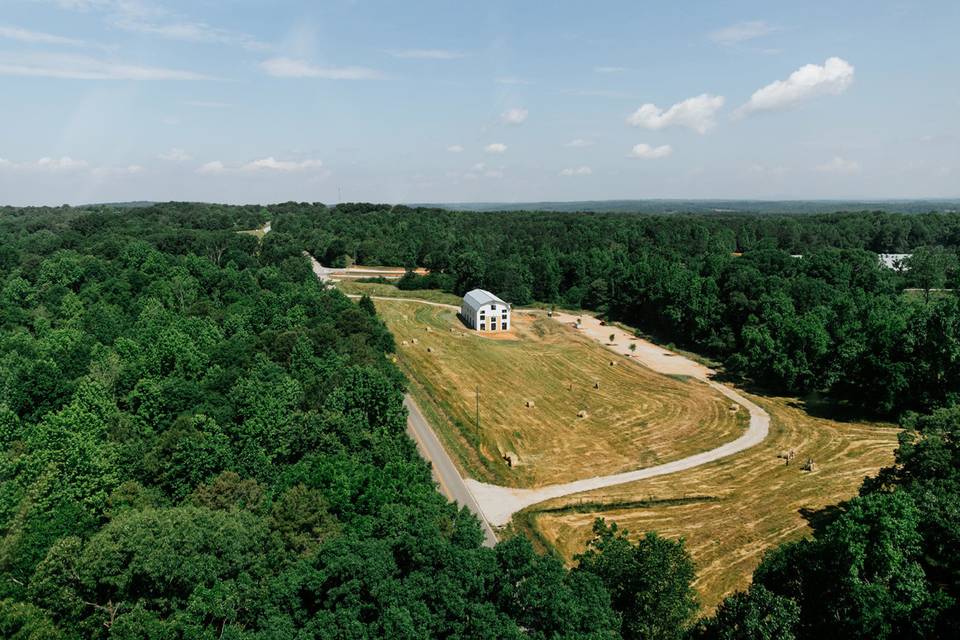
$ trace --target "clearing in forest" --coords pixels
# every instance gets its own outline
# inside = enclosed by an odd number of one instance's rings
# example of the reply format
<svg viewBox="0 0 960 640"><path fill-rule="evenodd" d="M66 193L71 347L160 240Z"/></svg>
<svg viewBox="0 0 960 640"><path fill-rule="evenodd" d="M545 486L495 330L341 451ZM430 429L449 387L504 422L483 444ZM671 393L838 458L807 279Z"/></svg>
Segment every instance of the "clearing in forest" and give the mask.
<svg viewBox="0 0 960 640"><path fill-rule="evenodd" d="M511 332L482 336L464 327L451 309L410 302L377 300L376 308L396 338L398 363L408 376L412 394L453 457L467 474L481 481L516 487L535 487L647 467L711 449L742 435L748 420L748 412L695 378L661 375L609 350L572 328L543 315L515 310ZM478 388L480 422L476 426L476 405Z"/></svg>
<svg viewBox="0 0 960 640"><path fill-rule="evenodd" d="M892 464L898 430L887 424L836 421L809 415L796 400L747 396L767 410L772 419L768 439L746 451L694 469L604 489L577 494L537 504L516 515L512 525L542 543L556 548L568 562L583 549L595 518L602 517L630 530L633 538L651 530L671 538L684 538L697 567L696 586L705 609L713 609L723 597L746 587L764 551L782 543L808 535L819 511L855 495L864 477L875 474L880 467ZM801 469L809 457L815 462L813 472ZM788 465L782 454L795 453Z"/></svg>

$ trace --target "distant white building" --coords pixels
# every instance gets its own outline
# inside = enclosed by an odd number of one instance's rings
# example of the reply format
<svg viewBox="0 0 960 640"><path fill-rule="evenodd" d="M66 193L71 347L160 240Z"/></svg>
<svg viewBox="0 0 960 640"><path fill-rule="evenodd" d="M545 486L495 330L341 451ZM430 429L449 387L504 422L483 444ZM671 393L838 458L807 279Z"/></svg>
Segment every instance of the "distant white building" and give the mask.
<svg viewBox="0 0 960 640"><path fill-rule="evenodd" d="M465 324L472 329L479 331L509 331L511 324L511 309L510 305L488 291L480 289L474 289L464 296L460 314Z"/></svg>

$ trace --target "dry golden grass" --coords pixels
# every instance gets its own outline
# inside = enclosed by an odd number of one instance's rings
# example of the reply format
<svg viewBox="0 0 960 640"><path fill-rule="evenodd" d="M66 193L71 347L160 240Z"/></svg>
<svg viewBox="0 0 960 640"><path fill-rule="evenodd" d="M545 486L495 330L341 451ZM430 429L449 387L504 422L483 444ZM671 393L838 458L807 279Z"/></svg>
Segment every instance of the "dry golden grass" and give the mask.
<svg viewBox="0 0 960 640"><path fill-rule="evenodd" d="M508 486L533 487L620 472L678 459L734 439L744 431L748 417L745 409L730 410L730 401L697 380L666 377L608 351L594 341L545 316L514 312L512 332L494 339L465 329L452 310L407 302L378 300L375 305L396 339L399 364L408 375L413 395L459 465L476 479ZM475 389L480 385L480 431L475 430ZM501 456L511 454L514 465L510 469Z"/></svg>
<svg viewBox="0 0 960 640"><path fill-rule="evenodd" d="M581 551L590 534L593 520L599 516L618 523L636 536L651 530L672 538L684 537L697 566L696 586L708 611L727 595L748 585L751 574L766 549L811 533L805 515L854 496L864 477L891 463L897 432L891 425L840 422L811 416L790 399L753 397L772 416L770 436L761 444L734 456L692 470L558 499L537 505L514 519L519 528L532 527L534 536L554 546L568 562ZM776 455L792 449L797 453L788 466ZM811 457L817 466L813 472L803 472L800 466ZM616 508L626 502L635 503L629 508ZM637 506L637 501L649 501L649 506Z"/></svg>

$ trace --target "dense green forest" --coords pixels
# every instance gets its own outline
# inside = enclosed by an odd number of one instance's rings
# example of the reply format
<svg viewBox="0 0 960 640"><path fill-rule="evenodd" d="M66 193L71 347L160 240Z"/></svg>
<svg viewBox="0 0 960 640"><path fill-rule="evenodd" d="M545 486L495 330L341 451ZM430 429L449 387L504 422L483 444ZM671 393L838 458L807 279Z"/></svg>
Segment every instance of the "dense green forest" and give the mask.
<svg viewBox="0 0 960 640"><path fill-rule="evenodd" d="M960 410L952 406L960 389L960 335L956 295L931 290L955 286L960 220L955 215L874 213L794 217L501 213L459 213L366 205L227 206L170 203L141 208L0 209L0 637L21 639L166 638L891 638L950 637L960 623ZM533 300L592 308L727 361L732 372L792 391L822 390L859 407L906 413L896 465L864 483L860 496L818 517L815 537L768 553L749 591L730 597L710 619L697 620L693 567L682 543L648 533L635 542L612 523L597 522L593 539L572 570L516 537L484 549L478 522L442 498L404 431L403 378L389 361L393 339L371 310L317 284L302 253L305 248L328 263L423 265L434 271L423 282L410 275L404 286L437 286L457 292L481 284L519 303ZM914 252L909 271L899 273L879 267L875 251ZM262 241L235 232L268 221L274 228Z"/></svg>

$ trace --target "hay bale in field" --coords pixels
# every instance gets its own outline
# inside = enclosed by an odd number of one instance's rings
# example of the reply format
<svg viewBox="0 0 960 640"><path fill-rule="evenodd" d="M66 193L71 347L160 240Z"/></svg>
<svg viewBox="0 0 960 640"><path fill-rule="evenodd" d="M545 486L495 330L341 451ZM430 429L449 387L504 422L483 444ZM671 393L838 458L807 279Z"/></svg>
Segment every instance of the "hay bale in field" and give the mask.
<svg viewBox="0 0 960 640"><path fill-rule="evenodd" d="M804 465L800 468L804 471L811 472L816 470L816 466L812 458L808 458Z"/></svg>
<svg viewBox="0 0 960 640"><path fill-rule="evenodd" d="M525 402L525 406L528 408L534 408L535 406L535 402L532 400L526 400Z"/></svg>
<svg viewBox="0 0 960 640"><path fill-rule="evenodd" d="M431 347L427 347L426 350L429 353L433 353L434 351L435 350Z"/></svg>
<svg viewBox="0 0 960 640"><path fill-rule="evenodd" d="M432 328L428 326L426 328L427 333L428 332L432 332Z"/></svg>
<svg viewBox="0 0 960 640"><path fill-rule="evenodd" d="M612 360L610 362L609 360L609 365L612 366L616 366L617 364L617 362Z"/></svg>
<svg viewBox="0 0 960 640"><path fill-rule="evenodd" d="M600 388L600 383L599 381L595 381L593 387L595 389L599 390Z"/></svg>
<svg viewBox="0 0 960 640"><path fill-rule="evenodd" d="M582 410L578 411L577 416L579 418L585 418L589 415L588 414L586 410Z"/></svg>
<svg viewBox="0 0 960 640"><path fill-rule="evenodd" d="M418 344L418 339L414 338L410 340L411 344Z"/></svg>
<svg viewBox="0 0 960 640"><path fill-rule="evenodd" d="M401 342L401 346L407 346L408 344L409 343L405 340L404 340L402 341Z"/></svg>
<svg viewBox="0 0 960 640"><path fill-rule="evenodd" d="M735 403L731 403L729 407L730 412L735 412L739 410L739 405Z"/></svg>

